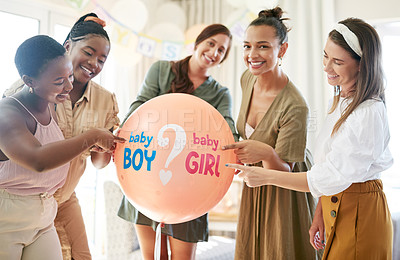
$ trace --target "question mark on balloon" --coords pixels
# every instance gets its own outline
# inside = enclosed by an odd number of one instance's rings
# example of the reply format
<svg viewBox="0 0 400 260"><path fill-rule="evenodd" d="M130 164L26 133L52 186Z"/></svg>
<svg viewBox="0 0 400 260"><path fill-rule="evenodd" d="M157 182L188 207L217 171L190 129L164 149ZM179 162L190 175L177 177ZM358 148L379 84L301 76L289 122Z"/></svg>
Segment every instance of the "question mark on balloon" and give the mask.
<svg viewBox="0 0 400 260"><path fill-rule="evenodd" d="M167 124L160 129L158 133L157 139L159 146L164 147L169 144L169 138L164 138L163 135L167 128L168 129L172 129L175 131L176 135L175 141L172 149L165 163L165 168L168 168L169 165L172 160L181 153L184 148L186 144L186 135L185 131L181 126L174 124ZM164 186L169 182L172 176L172 172L169 170L165 171L164 169L160 169L159 176L161 181Z"/></svg>

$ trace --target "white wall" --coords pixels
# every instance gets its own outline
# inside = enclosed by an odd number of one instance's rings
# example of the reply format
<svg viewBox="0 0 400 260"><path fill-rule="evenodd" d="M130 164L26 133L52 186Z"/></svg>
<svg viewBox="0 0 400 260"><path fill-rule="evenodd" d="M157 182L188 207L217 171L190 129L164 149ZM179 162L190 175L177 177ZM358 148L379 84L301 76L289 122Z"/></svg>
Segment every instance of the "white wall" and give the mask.
<svg viewBox="0 0 400 260"><path fill-rule="evenodd" d="M400 0L339 0L335 0L335 19L338 21L350 17L355 17L371 22L371 21L390 20L400 20Z"/></svg>

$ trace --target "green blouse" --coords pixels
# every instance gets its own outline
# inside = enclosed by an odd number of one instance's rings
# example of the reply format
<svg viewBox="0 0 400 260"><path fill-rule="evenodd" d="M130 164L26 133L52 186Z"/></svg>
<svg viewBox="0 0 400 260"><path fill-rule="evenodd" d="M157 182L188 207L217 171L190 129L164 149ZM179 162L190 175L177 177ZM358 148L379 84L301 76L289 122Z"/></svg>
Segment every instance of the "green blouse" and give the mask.
<svg viewBox="0 0 400 260"><path fill-rule="evenodd" d="M175 76L172 72L170 61L157 61L151 66L146 75L139 94L138 93L137 100L132 103L126 116L121 125L122 126L132 113L141 105L152 98L169 93L171 87L171 83ZM209 76L199 87L194 90L193 95L204 100L217 109L227 122L233 134L236 141L237 141L239 136L236 131L234 121L232 117L232 99L228 88L221 86L216 80Z"/></svg>

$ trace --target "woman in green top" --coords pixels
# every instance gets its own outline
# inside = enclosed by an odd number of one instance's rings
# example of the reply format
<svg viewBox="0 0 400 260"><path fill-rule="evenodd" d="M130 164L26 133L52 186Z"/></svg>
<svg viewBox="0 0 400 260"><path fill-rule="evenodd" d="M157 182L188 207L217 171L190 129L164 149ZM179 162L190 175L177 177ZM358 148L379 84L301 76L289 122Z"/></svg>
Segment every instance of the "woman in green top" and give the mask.
<svg viewBox="0 0 400 260"><path fill-rule="evenodd" d="M219 24L214 24L207 27L200 33L195 42L194 54L176 62L160 61L153 64L147 73L140 92L136 100L131 105L128 113L123 122L124 123L129 117L140 105L157 96L169 93L185 93L194 95L208 102L220 112L228 123L236 139L236 133L231 113L232 100L228 89L222 86L209 75L209 69L223 62L226 58L230 50L232 38L230 31L223 25ZM167 224L162 227L161 259L168 259L168 255L166 243L168 235L170 246L172 259L194 259L197 242L208 240L208 218L206 214L198 218L188 222L171 225ZM118 214L121 218L135 223L136 230L139 240L140 246L144 259L153 259L154 255L155 235L155 229L158 223L148 218L135 209L124 196Z"/></svg>
<svg viewBox="0 0 400 260"><path fill-rule="evenodd" d="M307 122L308 110L307 104L301 94L283 71L280 65L283 57L288 47L287 38L288 29L283 22L281 7L259 12L259 17L252 22L247 29L244 40L244 62L249 69L243 73L241 80L242 92L242 101L237 123L237 128L240 135L244 140L234 144L226 145L225 149L233 149L242 163L253 165L259 165L263 164L265 168L296 172L306 170L311 167L306 150ZM236 238L235 259L258 260L279 260L316 259L316 252L310 244L308 230L311 225L316 203L310 193L298 192L267 185L254 188L244 185L242 193Z"/></svg>

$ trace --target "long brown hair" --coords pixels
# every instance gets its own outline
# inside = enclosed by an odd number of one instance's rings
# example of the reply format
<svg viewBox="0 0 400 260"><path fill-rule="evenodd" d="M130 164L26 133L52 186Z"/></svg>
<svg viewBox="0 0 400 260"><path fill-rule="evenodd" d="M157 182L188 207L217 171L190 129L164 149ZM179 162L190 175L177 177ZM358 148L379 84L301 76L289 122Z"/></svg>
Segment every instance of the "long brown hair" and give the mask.
<svg viewBox="0 0 400 260"><path fill-rule="evenodd" d="M178 61L171 61L171 66L172 72L175 76L171 84L171 88L170 93L192 93L194 90L193 82L190 79L188 75L189 69L189 60L192 56L190 55L183 59ZM195 44L195 48L202 42L207 39L213 36L218 34L222 34L227 35L230 39L229 44L226 51L224 56L220 63L222 63L228 56L230 49L232 40L232 36L228 28L221 24L212 24L203 29L196 39Z"/></svg>
<svg viewBox="0 0 400 260"><path fill-rule="evenodd" d="M352 98L352 100L348 106L343 111L341 116L334 126L331 134L334 135L349 116L361 103L369 99L376 99L385 101L384 92L384 76L381 62L382 54L381 43L378 35L376 31L372 26L360 19L356 18L349 18L339 22L340 23L346 26L357 36L362 52L362 57L358 56L350 47L346 42L341 34L335 30L332 30L329 34L329 39L344 49L355 59L360 62L359 63L360 70L355 84L354 89L346 99ZM340 93L336 95L329 113L332 113L337 108L340 97Z"/></svg>

